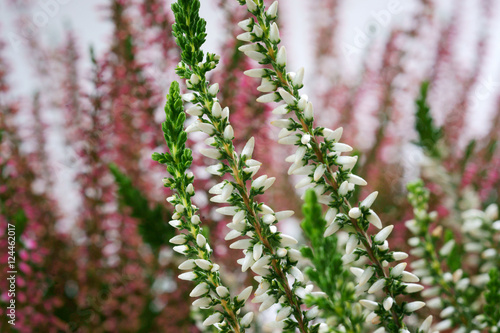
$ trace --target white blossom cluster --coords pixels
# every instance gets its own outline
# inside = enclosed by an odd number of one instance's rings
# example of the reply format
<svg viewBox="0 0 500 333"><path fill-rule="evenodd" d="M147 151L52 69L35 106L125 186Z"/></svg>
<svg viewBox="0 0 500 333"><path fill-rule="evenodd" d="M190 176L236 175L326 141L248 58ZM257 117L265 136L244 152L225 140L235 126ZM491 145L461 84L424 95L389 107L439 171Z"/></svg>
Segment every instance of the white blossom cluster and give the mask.
<svg viewBox="0 0 500 333"><path fill-rule="evenodd" d="M314 308L307 311L302 308L303 300L312 290L312 284L308 284L302 272L296 266L301 253L291 247L297 243L297 239L277 231L276 222L291 217L294 211L276 212L266 204L257 201L256 196L260 195L273 185L275 178L264 175L256 176L262 163L252 158L255 142L254 138L250 139L238 155L233 144L234 132L229 120L229 108L222 108L216 97L219 89L217 82L206 89L207 84L183 62L179 66L184 73L192 71L186 84L193 92L182 95L184 100L193 104L185 111L198 119L185 130L189 132L201 131L209 136L204 142L211 148L200 149L200 153L208 158L217 160L217 163L208 167L206 171L217 176L231 175L231 180L225 179L211 188L209 193L213 195L210 199L212 202L229 205L216 209L218 213L232 218L232 222L227 225L230 230L225 240L235 240L229 247L243 251L244 257L237 261L242 267L242 271L252 270L256 275L255 279L259 285L252 302L261 304L258 310L263 311L275 304L280 304L281 308L278 312L275 326L285 329L297 328L302 332L310 332L309 323L319 312Z"/></svg>
<svg viewBox="0 0 500 333"><path fill-rule="evenodd" d="M266 10L262 1L246 0L245 4L253 17L240 22L239 26L245 31L236 38L249 44L239 47L247 56L263 65L271 64L271 68L262 67L246 71L245 75L261 79L261 84L257 89L265 94L256 99L260 103L283 102L272 112L277 115L295 114L295 118L291 117L273 121L273 125L281 129L278 143L297 146L295 153L286 159L291 164L288 174L305 176L297 183L296 188L312 187L318 196L319 202L329 207L325 217L327 224L325 238L341 229L350 232L343 261L347 265L365 259L369 263L350 269L358 278L357 292L369 294L360 303L371 312L367 315L367 321L380 326L375 332L396 331L407 332L406 325L402 320L403 317L425 306L424 302L419 301L397 304L396 296L422 291L423 287L416 283L420 280L412 273L405 271L406 263L402 262L392 266L391 263L406 259L408 255L402 252L390 252L387 240L394 226L382 227L382 222L378 216L371 208L377 196L377 192L372 193L356 207L352 207L349 201L356 187L366 185L366 181L352 172L358 157L343 154L352 151L351 147L341 142L342 128L334 130L314 126L314 108L306 95L300 95L299 90L303 87L304 71L303 67L295 73L286 71L287 59L285 46L279 46L280 38L278 26L276 22L278 4L277 0ZM423 324L419 331L428 332L432 318L430 316ZM374 237L368 234L369 224L380 230ZM374 298L372 294L381 294L380 298Z"/></svg>
<svg viewBox="0 0 500 333"><path fill-rule="evenodd" d="M422 296L428 299L427 306L432 309L440 311L441 321L435 324L432 329L438 331L454 328L456 332L463 333L467 332L480 333L485 327L481 314L476 315L483 305L484 301L480 294L489 279L488 271L494 267L498 267L500 258L496 254L499 243L500 221L493 222L498 218L498 206L490 205L485 212L478 210L468 210L462 214L464 222L461 227L464 236L463 247L468 256L462 257L451 254L459 244L453 238L448 240L438 249L437 244L445 237L443 227L438 225L430 232L430 225L437 219L437 212L427 212L427 203L429 199L429 193L426 189L418 188L410 189L409 199L414 209L415 218L404 223L414 236L407 241L412 248L411 254L422 259L412 261L413 273L422 279L423 284L430 286L422 292ZM450 264L450 256L456 257L452 261L460 260L460 266L447 271L443 269L443 262ZM474 274L467 273L475 266Z"/></svg>

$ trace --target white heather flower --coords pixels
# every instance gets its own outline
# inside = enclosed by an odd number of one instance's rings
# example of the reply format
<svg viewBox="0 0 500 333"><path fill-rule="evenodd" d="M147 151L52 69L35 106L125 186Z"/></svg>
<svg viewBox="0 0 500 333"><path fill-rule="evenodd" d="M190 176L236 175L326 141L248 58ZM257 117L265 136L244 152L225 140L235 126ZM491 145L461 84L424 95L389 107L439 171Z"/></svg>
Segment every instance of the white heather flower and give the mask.
<svg viewBox="0 0 500 333"><path fill-rule="evenodd" d="M186 243L187 242L186 238L184 234L180 234L182 235L177 235L172 238L171 238L169 242L173 244L181 245Z"/></svg>
<svg viewBox="0 0 500 333"><path fill-rule="evenodd" d="M424 321L419 328L419 330L425 333L427 333L430 329L432 322L433 317L434 316L430 315Z"/></svg>
<svg viewBox="0 0 500 333"><path fill-rule="evenodd" d="M203 326L209 326L217 323L221 321L222 319L222 314L218 312L217 312L207 317L207 319L203 322Z"/></svg>
<svg viewBox="0 0 500 333"><path fill-rule="evenodd" d="M255 24L252 31L256 36L260 38L261 36L262 38L263 32L263 31L261 27L257 24Z"/></svg>
<svg viewBox="0 0 500 333"><path fill-rule="evenodd" d="M251 323L253 319L254 315L254 313L252 312L248 312L240 321L240 323L242 327L246 327L250 326Z"/></svg>
<svg viewBox="0 0 500 333"><path fill-rule="evenodd" d="M426 305L424 302L419 301L416 301L408 303L404 306L405 311L410 312L414 312L420 309Z"/></svg>
<svg viewBox="0 0 500 333"><path fill-rule="evenodd" d="M187 272L179 275L178 278L182 280L191 281L195 279L196 279L197 275L193 272Z"/></svg>
<svg viewBox="0 0 500 333"><path fill-rule="evenodd" d="M221 117L222 109L221 105L217 102L215 102L214 104L213 102L212 111L211 109L212 116L216 117L214 118L219 118Z"/></svg>
<svg viewBox="0 0 500 333"><path fill-rule="evenodd" d="M376 199L378 195L378 191L375 191L370 194L361 202L360 206L366 208L370 209L372 205Z"/></svg>
<svg viewBox="0 0 500 333"><path fill-rule="evenodd" d="M321 164L319 164L316 169L313 177L314 181L317 181L322 178L326 170L326 169L325 165Z"/></svg>
<svg viewBox="0 0 500 333"><path fill-rule="evenodd" d="M284 234L280 234L281 238L280 242L281 246L285 247L290 246L297 244L297 240L291 236Z"/></svg>
<svg viewBox="0 0 500 333"><path fill-rule="evenodd" d="M405 285L405 292L410 293L414 293L422 291L425 288L421 285L412 283L403 284Z"/></svg>
<svg viewBox="0 0 500 333"><path fill-rule="evenodd" d="M394 302L394 299L391 297L387 297L383 302L383 306L386 311L389 311L391 309Z"/></svg>
<svg viewBox="0 0 500 333"><path fill-rule="evenodd" d="M189 249L189 247L185 245L180 245L178 246L174 246L173 249L174 251L179 253L182 254L186 254L186 253Z"/></svg>
<svg viewBox="0 0 500 333"><path fill-rule="evenodd" d="M367 184L367 182L362 178L358 176L353 174L349 174L348 179L351 184L362 186L366 186Z"/></svg>
<svg viewBox="0 0 500 333"><path fill-rule="evenodd" d="M254 150L255 142L255 141L254 137L251 137L246 144L243 149L241 154L242 156L246 156L247 158L251 158Z"/></svg>
<svg viewBox="0 0 500 333"><path fill-rule="evenodd" d="M180 264L178 267L181 270L190 270L194 268L195 268L195 264L193 259L189 259Z"/></svg>
<svg viewBox="0 0 500 333"><path fill-rule="evenodd" d="M299 189L300 188L311 185L313 180L309 177L306 177L302 179L295 185L295 188Z"/></svg>
<svg viewBox="0 0 500 333"><path fill-rule="evenodd" d="M396 277L400 276L406 267L407 265L407 263L401 263L392 268L390 275L391 273L391 276Z"/></svg>
<svg viewBox="0 0 500 333"><path fill-rule="evenodd" d="M351 234L346 244L346 252L347 254L351 254L354 250L358 244L358 239L356 234Z"/></svg>
<svg viewBox="0 0 500 333"><path fill-rule="evenodd" d="M296 87L300 87L303 85L304 73L304 69L302 66L297 72L294 78L293 79L292 84ZM307 118L307 115L306 118L307 119L312 119L313 109L311 104L310 106L311 110L309 111L311 114L310 118ZM305 109L307 112L307 107ZM309 103L308 104L309 106Z"/></svg>
<svg viewBox="0 0 500 333"><path fill-rule="evenodd" d="M286 48L283 46L282 45L278 52L276 57L276 61L279 66L285 66L287 61L287 59Z"/></svg>
<svg viewBox="0 0 500 333"><path fill-rule="evenodd" d="M261 85L258 87L257 88L258 91L266 93L274 91L276 88L276 83L273 81L269 80L269 79L264 77L262 80Z"/></svg>
<svg viewBox="0 0 500 333"><path fill-rule="evenodd" d="M250 58L260 63L267 58L266 57L264 54L263 54L259 52L255 51L248 51L244 53ZM243 34L242 34L238 36L245 35ZM251 34L249 33L244 33L247 34ZM266 101L265 103L267 103ZM253 37L252 38L253 40Z"/></svg>
<svg viewBox="0 0 500 333"><path fill-rule="evenodd" d="M222 174L221 169L222 171L223 165L224 164L220 163L218 164L212 165L206 168L206 171L211 174L214 175L221 176ZM219 193L210 193L213 194L221 194Z"/></svg>
<svg viewBox="0 0 500 333"><path fill-rule="evenodd" d="M306 145L311 141L311 137L310 134L304 134L301 138L301 143L305 145Z"/></svg>
<svg viewBox="0 0 500 333"><path fill-rule="evenodd" d="M273 114L280 115L286 114L290 111L287 108L288 105L287 104L283 104L276 108L272 111Z"/></svg>
<svg viewBox="0 0 500 333"><path fill-rule="evenodd" d="M349 188L348 187L349 182L345 181L339 186L338 193L341 196L346 196L348 192Z"/></svg>
<svg viewBox="0 0 500 333"><path fill-rule="evenodd" d="M270 29L269 36L270 41L274 43L278 43L280 40L280 35L278 27L276 23L274 21L271 25Z"/></svg>
<svg viewBox="0 0 500 333"><path fill-rule="evenodd" d="M282 88L279 88L278 91L279 95L280 95L287 105L294 105L296 104L296 100L294 96Z"/></svg>
<svg viewBox="0 0 500 333"><path fill-rule="evenodd" d="M279 221L286 219L294 215L294 211L290 210L288 210L284 211L276 212L275 215L276 219Z"/></svg>
<svg viewBox="0 0 500 333"><path fill-rule="evenodd" d="M304 276L302 272L295 266L292 266L290 270L290 272L294 278L300 282L304 282Z"/></svg>
<svg viewBox="0 0 500 333"><path fill-rule="evenodd" d="M258 8L255 2L253 1L255 0L246 0L246 6L247 6L249 11L252 12L256 11Z"/></svg>
<svg viewBox="0 0 500 333"><path fill-rule="evenodd" d="M218 214L234 216L237 213L238 207L232 206L227 206L225 207L221 207L216 209L216 212L220 213Z"/></svg>
<svg viewBox="0 0 500 333"><path fill-rule="evenodd" d="M325 230L324 235L324 237L327 237L337 232L340 228L340 224L336 222L332 222L329 227Z"/></svg>
<svg viewBox="0 0 500 333"><path fill-rule="evenodd" d="M354 149L350 146L346 144L342 143L334 143L332 148L335 152L339 152L341 153L345 152L349 152L353 150ZM362 179L359 177L358 177L358 178Z"/></svg>
<svg viewBox="0 0 500 333"><path fill-rule="evenodd" d="M215 127L211 124L206 123L202 123L200 122L197 126L199 130L206 134L211 135L214 133L215 129Z"/></svg>
<svg viewBox="0 0 500 333"><path fill-rule="evenodd" d="M274 296L270 296L268 295L267 297L262 303L259 308L259 312L266 310L276 303L276 299Z"/></svg>
<svg viewBox="0 0 500 333"><path fill-rule="evenodd" d="M362 216L361 210L357 207L353 207L355 208L350 209L349 214L348 212L349 217L354 218L352 219L357 219Z"/></svg>
<svg viewBox="0 0 500 333"><path fill-rule="evenodd" d="M230 248L235 249L245 250L249 248L252 244L251 243L251 239L243 239L235 242L230 245Z"/></svg>
<svg viewBox="0 0 500 333"><path fill-rule="evenodd" d="M364 270L359 279L359 281L358 285L361 286L362 286L368 282L375 272L375 270L374 268L370 266Z"/></svg>
<svg viewBox="0 0 500 333"><path fill-rule="evenodd" d="M210 261L203 259L196 259L195 262L197 266L203 270L210 270L212 267L212 265Z"/></svg>
<svg viewBox="0 0 500 333"><path fill-rule="evenodd" d="M385 241L392 231L394 227L395 226L391 225L384 228L380 231L377 234L374 239L375 241L380 243Z"/></svg>
<svg viewBox="0 0 500 333"><path fill-rule="evenodd" d="M266 76L266 72L264 68L259 68L257 69L253 69L247 70L243 73L247 76L254 78L262 78L265 74Z"/></svg>
<svg viewBox="0 0 500 333"><path fill-rule="evenodd" d="M420 279L415 275L412 273L405 271L403 271L402 274L402 281L405 282L419 282Z"/></svg>
<svg viewBox="0 0 500 333"><path fill-rule="evenodd" d="M449 317L456 311L454 307L453 306L449 306L447 307L441 311L440 316L442 318L447 318Z"/></svg>
<svg viewBox="0 0 500 333"><path fill-rule="evenodd" d="M196 307L202 308L204 309L209 307L212 301L212 299L208 297L203 297L205 298L200 298L196 300L191 304Z"/></svg>
<svg viewBox="0 0 500 333"><path fill-rule="evenodd" d="M202 234L198 234L196 238L196 242L199 247L201 248L205 246L207 242L206 243L206 239Z"/></svg>
<svg viewBox="0 0 500 333"><path fill-rule="evenodd" d="M186 110L186 114L187 112L189 115L197 117L203 115L203 111L202 107L198 105L194 105Z"/></svg>
<svg viewBox="0 0 500 333"><path fill-rule="evenodd" d="M289 137L285 137L278 140L278 143L281 144L288 145L292 145L296 144L298 140L297 136L287 136Z"/></svg>
<svg viewBox="0 0 500 333"><path fill-rule="evenodd" d="M326 140L338 142L339 141L341 137L343 132L343 128L341 127L335 130L327 129L326 128L323 130L323 134Z"/></svg>
<svg viewBox="0 0 500 333"><path fill-rule="evenodd" d="M215 83L209 87L208 92L211 95L216 96L219 91L219 84L217 83Z"/></svg>
<svg viewBox="0 0 500 333"><path fill-rule="evenodd" d="M271 126L272 125L279 128L289 128L293 123L294 122L290 119L279 119L271 122Z"/></svg>
<svg viewBox="0 0 500 333"><path fill-rule="evenodd" d="M403 260L407 258L408 258L408 254L404 252L393 252L392 255L394 260L397 261Z"/></svg>
<svg viewBox="0 0 500 333"><path fill-rule="evenodd" d="M436 331L441 331L446 330L452 327L453 323L452 320L448 319L445 320L440 322L433 327L433 330Z"/></svg>
<svg viewBox="0 0 500 333"><path fill-rule="evenodd" d="M249 31L251 31L251 25L253 22L253 20L249 18L250 19L246 19L239 22L238 25L241 29L248 32Z"/></svg>
<svg viewBox="0 0 500 333"><path fill-rule="evenodd" d="M252 292L253 288L250 286L246 288L237 296L237 300L239 301L243 301L244 302L248 299Z"/></svg>
<svg viewBox="0 0 500 333"><path fill-rule="evenodd" d="M383 278L378 280L368 289L368 293L371 294L375 293L380 290L385 286L385 278Z"/></svg>
<svg viewBox="0 0 500 333"><path fill-rule="evenodd" d="M307 311L306 313L306 317L311 320L316 318L317 317L319 313L319 309L318 306L314 306L314 307Z"/></svg>
<svg viewBox="0 0 500 333"><path fill-rule="evenodd" d="M238 48L238 50L245 53L246 55L246 52L257 51L259 49L257 44L244 44Z"/></svg>
<svg viewBox="0 0 500 333"><path fill-rule="evenodd" d="M373 311L377 310L379 305L378 303L370 300L366 300L360 300L359 303L367 309Z"/></svg>
<svg viewBox="0 0 500 333"><path fill-rule="evenodd" d="M376 213L372 210L370 208L369 213L369 214L367 217L368 222L370 223L379 229L383 228L382 227L382 223L380 219Z"/></svg>
<svg viewBox="0 0 500 333"><path fill-rule="evenodd" d="M266 15L269 17L267 18L273 19L277 17L278 7L278 1L274 1L269 7L266 13Z"/></svg>
<svg viewBox="0 0 500 333"><path fill-rule="evenodd" d="M242 235L240 231L236 230L231 230L225 237L224 239L227 240L231 240L241 236Z"/></svg>
<svg viewBox="0 0 500 333"><path fill-rule="evenodd" d="M288 318L292 311L292 308L290 307L286 307L284 308L280 309L276 317L276 321L281 321L287 318Z"/></svg>
<svg viewBox="0 0 500 333"><path fill-rule="evenodd" d="M202 148L204 149L200 149L200 153L205 156L209 158L218 160L222 156L220 152L218 150L214 149L208 149Z"/></svg>
<svg viewBox="0 0 500 333"><path fill-rule="evenodd" d="M353 262L357 259L357 255L354 253L350 253L352 254L347 254L343 255L341 259L344 265L345 265L349 264Z"/></svg>
<svg viewBox="0 0 500 333"><path fill-rule="evenodd" d="M222 298L224 298L228 296L229 295L229 291L226 287L222 286L218 286L216 289L217 294Z"/></svg>
<svg viewBox="0 0 500 333"><path fill-rule="evenodd" d="M189 297L197 297L201 296L205 294L209 291L209 287L207 283L203 282L202 282L195 287L189 295L191 296Z"/></svg>
<svg viewBox="0 0 500 333"><path fill-rule="evenodd" d="M453 249L454 245L455 245L455 241L454 240L450 240L440 249L439 254L442 256L446 256L450 254Z"/></svg>
<svg viewBox="0 0 500 333"><path fill-rule="evenodd" d="M379 328L372 333L384 333L386 332L384 327L381 327Z"/></svg>

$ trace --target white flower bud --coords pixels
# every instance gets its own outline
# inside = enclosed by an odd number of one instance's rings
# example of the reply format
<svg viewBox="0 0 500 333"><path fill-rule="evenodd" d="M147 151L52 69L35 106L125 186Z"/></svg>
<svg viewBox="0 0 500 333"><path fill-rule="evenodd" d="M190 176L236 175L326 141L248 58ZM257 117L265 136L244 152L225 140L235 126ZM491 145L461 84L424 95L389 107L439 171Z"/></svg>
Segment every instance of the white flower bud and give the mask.
<svg viewBox="0 0 500 333"><path fill-rule="evenodd" d="M212 85L211 85L208 90L208 93L213 96L217 95L217 94L219 91L219 85L220 84L216 83Z"/></svg>
<svg viewBox="0 0 500 333"><path fill-rule="evenodd" d="M186 114L187 112L189 115L197 117L203 115L203 109L202 107L198 105L194 105L186 110Z"/></svg>
<svg viewBox="0 0 500 333"><path fill-rule="evenodd" d="M248 312L240 321L240 323L242 327L246 327L250 326L251 323L253 319L254 315L254 313L252 312Z"/></svg>
<svg viewBox="0 0 500 333"><path fill-rule="evenodd" d="M241 154L242 156L246 156L247 158L251 158L254 150L255 142L255 141L254 137L251 137L246 144L243 149Z"/></svg>
<svg viewBox="0 0 500 333"><path fill-rule="evenodd" d="M209 291L209 287L207 283L203 282L202 282L195 287L189 295L191 296L189 297L198 297L205 294Z"/></svg>
<svg viewBox="0 0 500 333"><path fill-rule="evenodd" d="M222 298L229 296L229 291L226 287L222 286L218 286L216 289L217 294Z"/></svg>
<svg viewBox="0 0 500 333"><path fill-rule="evenodd" d="M217 312L207 317L207 319L203 322L203 326L209 326L220 322L223 318L221 313ZM247 0L247 2L250 1L252 0Z"/></svg>
<svg viewBox="0 0 500 333"><path fill-rule="evenodd" d="M269 35L270 41L273 43L279 43L280 39L280 36L278 27L276 23L274 21L271 25Z"/></svg>
<svg viewBox="0 0 500 333"><path fill-rule="evenodd" d="M376 242L380 243L385 241L392 231L394 227L395 226L391 225L384 228L380 231L377 234L374 239L375 241Z"/></svg>
<svg viewBox="0 0 500 333"><path fill-rule="evenodd" d="M286 49L283 45L279 50L277 55L276 57L276 61L279 66L285 66L287 61Z"/></svg>
<svg viewBox="0 0 500 333"><path fill-rule="evenodd" d="M425 306L425 303L420 301L415 301L413 302L407 303L404 308L407 312L414 312L420 309Z"/></svg>
<svg viewBox="0 0 500 333"><path fill-rule="evenodd" d="M182 280L191 281L195 279L196 279L197 275L193 272L187 272L179 275L178 278Z"/></svg>
<svg viewBox="0 0 500 333"><path fill-rule="evenodd" d="M374 311L378 309L379 304L376 302L369 300L360 300L359 303L363 306L369 310Z"/></svg>
<svg viewBox="0 0 500 333"><path fill-rule="evenodd" d="M278 7L278 1L274 1L269 7L266 13L266 15L269 17L267 18L273 19L277 17Z"/></svg>

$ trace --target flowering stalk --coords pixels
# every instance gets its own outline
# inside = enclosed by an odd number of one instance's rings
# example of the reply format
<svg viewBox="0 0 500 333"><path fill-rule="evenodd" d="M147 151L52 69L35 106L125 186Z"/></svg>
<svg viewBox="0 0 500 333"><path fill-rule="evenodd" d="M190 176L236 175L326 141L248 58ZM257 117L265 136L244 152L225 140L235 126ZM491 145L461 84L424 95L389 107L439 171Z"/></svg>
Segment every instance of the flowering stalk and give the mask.
<svg viewBox="0 0 500 333"><path fill-rule="evenodd" d="M312 266L305 269L306 274L316 286L323 290L328 297L318 296L307 296L306 305L316 307L320 312L320 316L326 320L327 325L331 328L335 327L334 331L348 333L363 332L364 316L362 307L358 302L358 297L355 292L352 276L346 267L342 265L342 255L337 237L333 236L325 238L323 234L326 222L323 218L322 206L318 203L316 193L312 190L307 190L303 207L304 220L301 225L305 235L310 243L310 247L304 246L301 250L303 257L311 261Z"/></svg>
<svg viewBox="0 0 500 333"><path fill-rule="evenodd" d="M183 129L185 118L178 82L172 82L165 109L166 119L162 126L169 153L162 154L158 153L153 154L153 160L166 165L171 177L163 180L165 186L174 190L175 194L167 199L175 208L175 212L169 224L180 231L188 231L173 237L170 242L177 245L173 249L189 258L180 265L178 269L190 271L179 275L179 279L196 282L196 286L190 294L191 297L202 297L193 302L193 305L203 308L212 308L219 305L222 310L216 311L202 322L206 327L216 323L221 332L242 332L251 320L253 313L249 313L242 318L238 315L246 300L251 293L252 287L248 287L237 297L231 298L229 291L221 282L219 271L219 266L210 260L211 249L200 225L200 220L196 207L192 204L191 199L195 193L193 184L194 178L193 174L187 171L192 163L191 150L185 147L187 136Z"/></svg>
<svg viewBox="0 0 500 333"><path fill-rule="evenodd" d="M209 85L205 75L215 67L220 58L214 54L204 54L201 47L205 39L205 21L199 17L199 1L180 0L172 6L176 20L173 30L181 51L182 60L177 69L177 74L186 81L187 87L193 92L183 95L183 99L194 104L185 112L199 118L187 128L185 132L202 131L210 136L205 142L214 148L200 150L202 155L220 162L207 168L210 173L220 176L229 174L233 179L223 181L212 188L209 193L216 195L210 199L214 202L231 204L217 210L220 214L233 216L233 222L227 225L233 230L225 237L227 241L243 236L247 237L231 244L230 248L243 250L245 257L238 261L242 266L242 271L250 269L260 276L255 278L260 284L253 301L262 303L259 309L262 312L278 302L281 306L276 319L285 330L298 330L303 333L317 330L320 325L309 326L310 321L314 319L315 313L302 310L303 299L310 291L313 285L306 285L303 274L296 266L300 252L289 247L298 242L293 238L278 232L275 225L278 221L291 216L293 211L274 212L269 206L257 201L256 197L264 193L274 182L274 178L263 175L253 180L260 167L261 163L251 158L255 142L253 137L248 141L239 155L233 143L234 131L229 121L229 109L221 107L216 97L219 89L217 84Z"/></svg>
<svg viewBox="0 0 500 333"><path fill-rule="evenodd" d="M465 253L460 253L462 247L456 243L452 232L444 232L442 227L438 226L430 232L430 226L438 215L434 212L428 212L429 192L424 186L421 180L408 185L408 198L414 210L415 218L405 223L414 236L408 240L413 249L410 253L422 259L412 262L415 275L421 277L423 283L432 286L421 293L423 297L430 298L427 303L430 308L440 310L440 316L443 320L434 326L434 330L443 330L454 328L459 332L468 332L484 329L480 310L483 306L484 301L481 296L489 279L488 270L498 265L494 241L495 224L491 221L498 217L498 208L494 205L489 206L485 212L470 210L463 214L467 219L462 228L466 237L464 245ZM463 262L467 262L466 254L479 254L479 274L471 277ZM476 237L475 242L467 236L471 232L477 237L481 236L481 242ZM437 244L443 237L444 233L444 245L438 249ZM448 272L443 267L443 261L447 264ZM500 229L497 222L496 227Z"/></svg>
<svg viewBox="0 0 500 333"><path fill-rule="evenodd" d="M357 207L352 207L349 201L357 185L365 186L367 181L351 173L357 161L356 157L342 156L342 153L351 151L352 147L339 142L342 134L342 128L334 130L314 126L314 116L312 104L305 95L300 96L299 91L303 86L304 69L300 69L297 73L288 73L286 69L287 59L285 46L279 47L280 37L276 22L278 2L274 2L267 11L261 0L239 0L240 4L246 3L248 10L255 17L242 21L239 25L245 32L239 35L237 39L251 43L240 48L246 55L264 65L270 64L273 68L260 68L247 71L247 75L263 79L259 91L267 93L256 100L265 103L285 101L272 112L283 115L293 112L296 118L281 119L274 122L275 126L281 128L279 143L298 146L296 153L287 159L292 164L288 174L307 175L295 186L298 188L312 185L319 197L319 202L330 206L326 216L327 226L324 237L329 236L341 228L345 228L350 234L343 260L344 264L349 264L363 257L370 260L365 269L355 268L351 269L360 279L356 290L372 294L382 290L384 294L384 302L376 302L370 299L360 300L361 304L372 312L367 319L380 327L376 332L388 332L408 331L406 325L403 321L404 317L423 307L425 303L418 301L409 303L396 301L397 296L420 291L423 287L414 283L419 281L413 274L404 271L407 263L401 263L387 270L388 263L407 259L407 253L389 251L387 239L394 226L388 226L374 236L369 235L367 231L370 223L381 230L382 224L376 213L370 209L377 196L377 192L372 193ZM426 331L430 317L420 331Z"/></svg>

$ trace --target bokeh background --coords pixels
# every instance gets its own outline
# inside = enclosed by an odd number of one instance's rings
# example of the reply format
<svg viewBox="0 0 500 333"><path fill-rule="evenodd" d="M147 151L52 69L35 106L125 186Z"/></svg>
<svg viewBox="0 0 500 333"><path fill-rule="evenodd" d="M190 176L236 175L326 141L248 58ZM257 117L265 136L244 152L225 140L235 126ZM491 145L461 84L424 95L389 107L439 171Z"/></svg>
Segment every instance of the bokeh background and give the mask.
<svg viewBox="0 0 500 333"><path fill-rule="evenodd" d="M0 0L0 134L0 246L4 249L6 223L16 223L18 277L18 332L198 332L196 316L189 318L189 286L176 280L180 258L174 255L167 240L175 233L168 225L170 212L164 200L168 194L160 182L167 172L150 160L153 151L165 151L160 127L164 98L178 62L178 51L171 33L172 16L169 10L171 1L151 0ZM497 144L500 133L500 43L500 1L488 0L281 0L280 5L280 31L288 52L290 71L306 67L305 92L314 103L319 125L344 128L344 141L354 147L361 160L356 171L370 182L359 198L376 189L381 192L377 208L383 220L398 225L394 243L403 249L406 232L401 222L412 215L405 197L405 183L421 176L432 191L432 207L439 212L442 223L452 228L462 209L483 207L498 200L500 159ZM221 83L221 102L230 107L238 147L255 135L257 159L264 161L266 173L279 179L265 199L278 209L295 209L296 216L279 226L300 239L301 192L294 189L296 178L288 176L284 159L290 152L275 144L278 132L268 126L273 117L269 107L256 103L258 81L241 75L244 70L257 66L237 50L238 23L246 14L235 0L202 0L202 16L209 22L206 49L222 55L221 64L211 80ZM195 152L196 202L202 209L217 261L222 262L228 285L251 278L237 269L238 251L228 250L224 237L228 228L203 191L218 181L204 170L205 160ZM417 120L415 104L424 81L430 81L428 100L435 128L442 128L439 140L419 136L415 128ZM8 298L4 292L0 297L1 332L10 330L3 312ZM202 144L202 136L192 135L190 144L194 150ZM265 331L266 314L262 315L255 331ZM7 259L3 252L0 256L3 266Z"/></svg>

